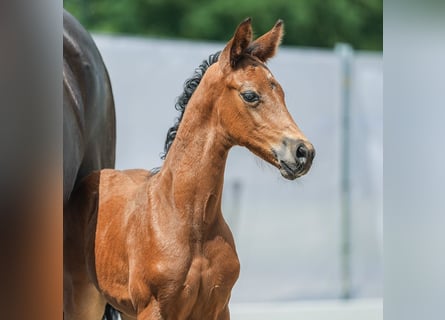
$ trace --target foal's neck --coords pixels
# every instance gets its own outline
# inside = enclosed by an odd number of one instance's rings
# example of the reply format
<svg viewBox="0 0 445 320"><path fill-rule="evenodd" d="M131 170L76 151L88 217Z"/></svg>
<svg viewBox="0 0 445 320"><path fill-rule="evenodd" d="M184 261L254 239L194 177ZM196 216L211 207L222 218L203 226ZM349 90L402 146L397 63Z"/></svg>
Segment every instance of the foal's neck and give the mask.
<svg viewBox="0 0 445 320"><path fill-rule="evenodd" d="M225 166L228 153L231 146L227 138L220 129L213 108L213 101L207 97L215 96L210 92L212 88L204 88L200 85L189 102L178 130L177 135L168 153L160 173L159 181L170 185L172 199L177 211L191 219L193 224L203 226L212 224L216 219L221 218L221 201Z"/></svg>

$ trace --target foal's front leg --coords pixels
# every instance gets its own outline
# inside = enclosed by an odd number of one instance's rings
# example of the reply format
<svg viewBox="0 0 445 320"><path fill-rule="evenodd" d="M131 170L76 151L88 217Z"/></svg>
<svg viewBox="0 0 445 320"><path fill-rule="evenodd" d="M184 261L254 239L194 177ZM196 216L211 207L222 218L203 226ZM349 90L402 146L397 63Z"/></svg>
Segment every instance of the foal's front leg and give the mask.
<svg viewBox="0 0 445 320"><path fill-rule="evenodd" d="M164 319L161 315L160 311L159 304L156 300L153 300L144 310L137 315L137 320L164 320Z"/></svg>
<svg viewBox="0 0 445 320"><path fill-rule="evenodd" d="M223 311L219 314L216 320L230 320L230 313L228 307L226 306Z"/></svg>

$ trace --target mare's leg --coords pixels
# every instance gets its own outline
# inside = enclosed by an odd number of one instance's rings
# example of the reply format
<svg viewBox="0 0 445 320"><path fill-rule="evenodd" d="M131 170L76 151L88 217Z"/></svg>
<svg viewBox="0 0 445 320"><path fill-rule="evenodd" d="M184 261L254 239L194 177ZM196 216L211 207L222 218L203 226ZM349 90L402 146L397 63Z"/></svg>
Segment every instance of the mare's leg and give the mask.
<svg viewBox="0 0 445 320"><path fill-rule="evenodd" d="M121 314L121 319L124 320L136 320L138 319L124 314Z"/></svg>
<svg viewBox="0 0 445 320"><path fill-rule="evenodd" d="M106 302L102 295L100 294L92 283L80 280L75 280L71 282L65 280L64 287L64 320L101 320L104 313Z"/></svg>
<svg viewBox="0 0 445 320"><path fill-rule="evenodd" d="M69 204L65 206L64 219L64 262L64 320L101 320L104 313L106 303L105 299L96 288L90 278L87 269L87 262L88 258L85 253L85 245L86 239L89 234L85 227L86 223L91 216L90 212L94 212L89 208L92 206L87 195L82 197L82 193L75 193ZM95 263L90 261L90 264Z"/></svg>

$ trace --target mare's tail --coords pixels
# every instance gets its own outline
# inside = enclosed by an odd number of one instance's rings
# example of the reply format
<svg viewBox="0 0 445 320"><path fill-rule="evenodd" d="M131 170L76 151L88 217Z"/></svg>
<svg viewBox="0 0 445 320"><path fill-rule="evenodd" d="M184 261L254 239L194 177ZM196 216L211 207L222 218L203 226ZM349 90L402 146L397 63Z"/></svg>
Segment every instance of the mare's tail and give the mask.
<svg viewBox="0 0 445 320"><path fill-rule="evenodd" d="M121 319L120 314L120 313L109 304L106 305L106 306L104 315L102 320L117 320Z"/></svg>

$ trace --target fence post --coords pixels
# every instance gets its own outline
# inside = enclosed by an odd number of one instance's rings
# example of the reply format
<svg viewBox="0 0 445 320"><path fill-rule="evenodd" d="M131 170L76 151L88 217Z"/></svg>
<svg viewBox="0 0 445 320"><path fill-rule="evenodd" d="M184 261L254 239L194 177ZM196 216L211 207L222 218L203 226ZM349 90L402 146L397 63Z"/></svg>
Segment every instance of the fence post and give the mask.
<svg viewBox="0 0 445 320"><path fill-rule="evenodd" d="M348 44L340 43L336 45L334 50L339 57L341 66L341 147L341 287L341 299L351 299L351 220L350 197L350 131L350 118L351 108L350 104L351 98L351 71L354 53L353 48Z"/></svg>

